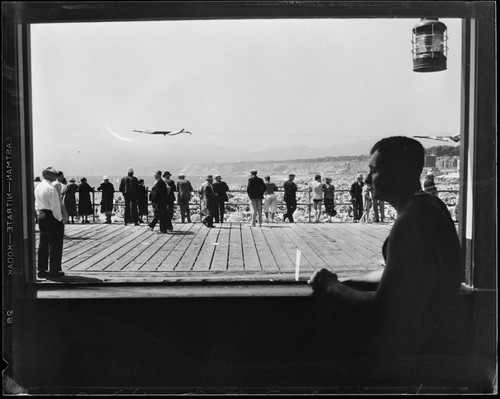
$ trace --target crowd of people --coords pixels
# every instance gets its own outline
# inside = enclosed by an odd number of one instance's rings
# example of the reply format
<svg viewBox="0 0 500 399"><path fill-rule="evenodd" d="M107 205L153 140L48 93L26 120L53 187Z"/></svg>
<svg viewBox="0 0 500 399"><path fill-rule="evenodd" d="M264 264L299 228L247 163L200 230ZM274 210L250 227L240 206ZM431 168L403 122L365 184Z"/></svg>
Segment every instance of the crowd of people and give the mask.
<svg viewBox="0 0 500 399"><path fill-rule="evenodd" d="M373 197L373 186L364 181L364 175L359 173L348 189L337 192L331 177L316 175L312 182L302 179L296 185L295 174L289 174L288 179L282 183L275 183L270 176L260 179L257 170L251 170L247 185L237 190L231 189L227 183L223 181L221 175L208 175L200 188L196 190L186 176L181 174L176 182L172 179L172 175L169 171L155 173L155 182L151 190L145 186L144 180L135 178L133 168L128 168L126 177L122 178L118 189L122 196L116 196L115 187L105 175L97 188L89 186L86 178L82 177L78 183L72 177L67 182L63 172L59 171L54 184L60 195L64 223L75 224L75 217L79 217L83 224L90 223L88 216L95 216L91 195L100 192L100 213L104 216L106 224L111 224L113 215L123 212L123 223L137 225L147 223L152 230L159 223L161 232L173 231L172 221L188 222L199 221L212 228L215 223L222 223L226 220L238 222L249 221L250 226L279 222L290 223L309 221L316 223L332 223L335 216L342 221L350 220L356 223L376 223L395 220L395 215L392 208L387 209L384 201ZM434 174L430 171L421 185L425 192L437 196L438 192L434 180ZM244 191L246 195L238 194L227 194L231 191ZM236 212L246 202L246 212ZM191 209L193 204L197 205L195 215ZM35 187L41 181L38 176L35 180ZM229 212L233 214L229 218L224 216ZM165 182L165 188L159 181ZM176 215L176 206L179 211Z"/></svg>

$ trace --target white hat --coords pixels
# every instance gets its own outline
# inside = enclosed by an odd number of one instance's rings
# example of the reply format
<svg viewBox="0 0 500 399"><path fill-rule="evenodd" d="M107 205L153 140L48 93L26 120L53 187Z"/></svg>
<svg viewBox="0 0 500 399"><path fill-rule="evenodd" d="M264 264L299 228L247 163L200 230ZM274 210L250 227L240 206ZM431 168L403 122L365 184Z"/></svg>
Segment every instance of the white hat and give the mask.
<svg viewBox="0 0 500 399"><path fill-rule="evenodd" d="M51 166L48 166L43 169L42 173L45 172L52 173L56 175L59 173L58 171Z"/></svg>
<svg viewBox="0 0 500 399"><path fill-rule="evenodd" d="M127 170L127 173L133 173L134 171L135 170L131 167L130 166Z"/></svg>
<svg viewBox="0 0 500 399"><path fill-rule="evenodd" d="M109 180L108 176L103 176L103 180Z"/></svg>
<svg viewBox="0 0 500 399"><path fill-rule="evenodd" d="M363 178L363 174L362 173L358 173L357 176L357 178Z"/></svg>

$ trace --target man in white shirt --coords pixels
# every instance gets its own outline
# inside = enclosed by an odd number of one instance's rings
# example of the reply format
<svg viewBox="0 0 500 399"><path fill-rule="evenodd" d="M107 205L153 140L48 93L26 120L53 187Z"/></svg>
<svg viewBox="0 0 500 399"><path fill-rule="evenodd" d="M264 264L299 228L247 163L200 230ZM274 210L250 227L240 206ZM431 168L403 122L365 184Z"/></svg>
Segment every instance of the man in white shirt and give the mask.
<svg viewBox="0 0 500 399"><path fill-rule="evenodd" d="M57 178L57 171L52 167L46 167L42 172L43 181L35 187L35 207L38 217L40 234L38 252L38 278L55 277L65 276L61 269L64 227L59 194L56 188L52 184ZM50 273L49 270L49 258L50 260Z"/></svg>

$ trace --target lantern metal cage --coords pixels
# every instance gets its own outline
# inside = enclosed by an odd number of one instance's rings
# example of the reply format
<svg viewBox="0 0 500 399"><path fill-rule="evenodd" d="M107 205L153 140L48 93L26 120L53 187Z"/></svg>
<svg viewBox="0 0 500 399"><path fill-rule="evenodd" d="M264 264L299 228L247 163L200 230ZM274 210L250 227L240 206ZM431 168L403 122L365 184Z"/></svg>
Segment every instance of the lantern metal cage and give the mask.
<svg viewBox="0 0 500 399"><path fill-rule="evenodd" d="M448 37L446 33L447 29L446 25L437 19L422 18L421 22L412 29L412 35L413 72L433 72L447 70L447 55L448 47L447 45Z"/></svg>

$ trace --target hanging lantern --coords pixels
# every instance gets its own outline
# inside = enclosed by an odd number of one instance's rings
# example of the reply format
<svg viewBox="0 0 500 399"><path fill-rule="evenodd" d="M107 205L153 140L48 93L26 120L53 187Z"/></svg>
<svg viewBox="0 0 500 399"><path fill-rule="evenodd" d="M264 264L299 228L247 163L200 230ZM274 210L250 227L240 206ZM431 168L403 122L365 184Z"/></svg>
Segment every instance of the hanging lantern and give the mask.
<svg viewBox="0 0 500 399"><path fill-rule="evenodd" d="M445 24L436 19L432 19L422 18L420 23L413 28L412 41L413 65L413 71L418 72L433 72L447 70L447 37L446 32L447 28Z"/></svg>

